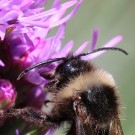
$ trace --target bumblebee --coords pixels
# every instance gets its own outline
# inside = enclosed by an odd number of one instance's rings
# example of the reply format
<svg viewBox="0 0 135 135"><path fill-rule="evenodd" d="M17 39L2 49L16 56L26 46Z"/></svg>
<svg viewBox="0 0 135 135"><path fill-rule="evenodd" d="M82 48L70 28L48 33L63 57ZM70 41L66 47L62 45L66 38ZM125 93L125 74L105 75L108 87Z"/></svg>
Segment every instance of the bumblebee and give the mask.
<svg viewBox="0 0 135 135"><path fill-rule="evenodd" d="M47 100L46 98L44 103L45 107L49 102L51 105L51 109L48 113L46 110L42 111L30 107L26 108L17 109L1 110L1 114L7 118L12 117L17 117L21 118L27 122L28 122L45 127L46 131L51 128L55 129L61 126L65 122L69 123L69 128L66 132L66 135L123 135L123 131L121 126L120 117L120 109L119 96L115 82L111 74L103 70L98 68L90 62L83 60L82 58L89 54L95 53L101 51L114 50L122 52L127 55L127 52L119 48L111 47L113 48L102 48L96 49L91 52L81 54L77 56L70 55L66 57L57 58L40 63L28 68L19 75L18 80L25 74L31 70L40 66L49 64L53 62L60 62L60 63L55 70L55 73L49 77L50 81L45 87L45 91L51 94L53 97Z"/></svg>

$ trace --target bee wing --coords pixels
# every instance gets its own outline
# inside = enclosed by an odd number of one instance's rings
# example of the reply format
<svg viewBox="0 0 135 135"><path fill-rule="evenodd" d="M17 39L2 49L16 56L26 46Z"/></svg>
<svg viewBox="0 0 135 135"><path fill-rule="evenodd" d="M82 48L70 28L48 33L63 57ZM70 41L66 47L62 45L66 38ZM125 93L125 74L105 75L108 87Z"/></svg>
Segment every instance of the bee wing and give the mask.
<svg viewBox="0 0 135 135"><path fill-rule="evenodd" d="M115 118L110 125L110 135L124 135L122 128L121 123L119 118Z"/></svg>
<svg viewBox="0 0 135 135"><path fill-rule="evenodd" d="M80 104L78 104L75 100L74 104L75 118L75 123L76 131L76 135L95 135L94 130L90 125L90 120L88 123L87 120L88 115L85 107L86 106L84 106Z"/></svg>
<svg viewBox="0 0 135 135"><path fill-rule="evenodd" d="M77 135L124 135L123 132L121 124L119 117L115 117L112 121L107 129L99 129L101 130L96 129L90 125L92 125L92 122L89 117L89 114L87 114L86 107L81 103L77 101L75 101L74 104L75 118L76 134Z"/></svg>
<svg viewBox="0 0 135 135"><path fill-rule="evenodd" d="M83 123L77 115L76 118L76 122L75 120L76 126L76 135L95 135L94 131L92 129L88 123Z"/></svg>
<svg viewBox="0 0 135 135"><path fill-rule="evenodd" d="M83 123L80 118L81 117L76 116L76 135L124 135L121 124L120 120L118 119L113 120L111 124L110 123L110 127L109 131L107 128L106 131L102 132L104 131L98 131L98 132L90 126L91 125L87 123Z"/></svg>

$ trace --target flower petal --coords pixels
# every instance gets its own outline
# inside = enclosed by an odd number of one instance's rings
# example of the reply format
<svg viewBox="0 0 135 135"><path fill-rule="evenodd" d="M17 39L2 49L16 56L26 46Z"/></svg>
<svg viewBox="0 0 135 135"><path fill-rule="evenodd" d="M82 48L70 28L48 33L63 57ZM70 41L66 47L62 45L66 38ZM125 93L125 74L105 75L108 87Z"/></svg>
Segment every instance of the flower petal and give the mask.
<svg viewBox="0 0 135 135"><path fill-rule="evenodd" d="M90 42L88 41L84 42L74 53L75 57L76 56L83 52L84 49L88 46Z"/></svg>
<svg viewBox="0 0 135 135"><path fill-rule="evenodd" d="M104 45L101 47L113 47L117 45L118 43L122 41L122 36L120 35L115 37ZM82 59L87 60L93 59L100 56L101 55L107 51L101 51L96 53L95 53L87 56Z"/></svg>
<svg viewBox="0 0 135 135"><path fill-rule="evenodd" d="M92 50L90 51L94 50L97 43L98 35L98 29L96 28L95 27L93 31L92 42L90 50Z"/></svg>

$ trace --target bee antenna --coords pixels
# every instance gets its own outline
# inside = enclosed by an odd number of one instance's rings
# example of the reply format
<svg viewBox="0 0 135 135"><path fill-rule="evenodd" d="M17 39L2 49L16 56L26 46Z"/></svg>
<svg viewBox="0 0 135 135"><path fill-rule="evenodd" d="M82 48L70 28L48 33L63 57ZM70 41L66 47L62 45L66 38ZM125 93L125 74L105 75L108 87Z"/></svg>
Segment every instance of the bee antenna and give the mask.
<svg viewBox="0 0 135 135"><path fill-rule="evenodd" d="M65 60L65 57L61 57L63 58L57 58L49 60L42 62L39 63L29 67L27 69L20 73L17 79L18 80L19 80L28 72L33 69L41 66L44 65L58 61Z"/></svg>
<svg viewBox="0 0 135 135"><path fill-rule="evenodd" d="M114 47L102 47L104 48L99 48L94 50L90 52L85 53L78 55L79 57L84 56L95 53L101 51L108 51L112 50L115 51L119 51L125 54L126 55L128 55L128 53L124 50L120 48Z"/></svg>
<svg viewBox="0 0 135 135"><path fill-rule="evenodd" d="M39 67L43 65L47 65L47 64L59 61L68 59L65 57L61 57L63 58L57 58L42 62L39 63L29 67L20 74L19 75L17 79L18 80L22 78L26 73L35 68ZM119 51L125 54L126 55L128 55L128 53L124 50L120 48L112 47L102 47L104 48L99 48L94 50L90 52L84 53L77 56L79 57L84 56L94 53L101 51L105 51L112 50ZM69 58L70 60L70 57Z"/></svg>

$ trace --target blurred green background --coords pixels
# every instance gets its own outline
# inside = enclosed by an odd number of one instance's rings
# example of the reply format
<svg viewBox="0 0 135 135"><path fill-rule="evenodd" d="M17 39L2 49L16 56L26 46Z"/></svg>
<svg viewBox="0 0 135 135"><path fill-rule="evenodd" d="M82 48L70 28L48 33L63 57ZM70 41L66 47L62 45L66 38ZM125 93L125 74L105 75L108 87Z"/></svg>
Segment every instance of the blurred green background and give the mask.
<svg viewBox="0 0 135 135"><path fill-rule="evenodd" d="M64 43L65 43L72 39L75 41L75 45L77 45L73 48L75 49L85 41L91 39L92 31L94 27L98 27L99 29L99 38L98 42L97 47L100 47L105 43L115 36L121 34L124 38L122 42L117 46L124 49L130 54L126 56L118 52L109 52L99 57L92 61L100 67L106 70L111 73L114 77L119 89L122 103L122 105L126 108L122 109L122 123L125 135L135 135L135 88L135 51L135 1L133 0L84 0L84 1L76 15L68 22L66 32L65 39ZM57 135L59 134L57 131Z"/></svg>

